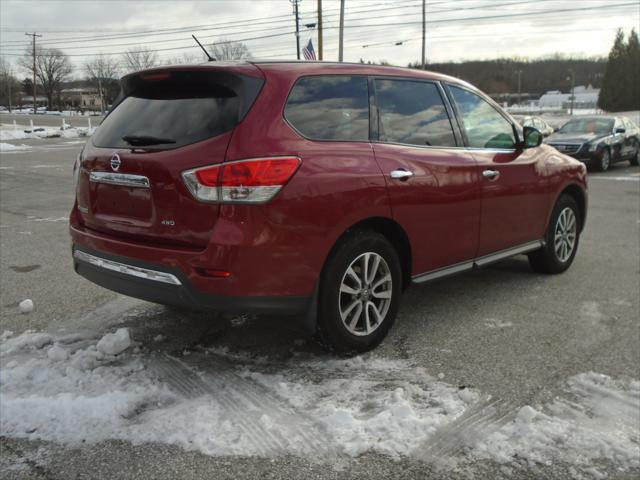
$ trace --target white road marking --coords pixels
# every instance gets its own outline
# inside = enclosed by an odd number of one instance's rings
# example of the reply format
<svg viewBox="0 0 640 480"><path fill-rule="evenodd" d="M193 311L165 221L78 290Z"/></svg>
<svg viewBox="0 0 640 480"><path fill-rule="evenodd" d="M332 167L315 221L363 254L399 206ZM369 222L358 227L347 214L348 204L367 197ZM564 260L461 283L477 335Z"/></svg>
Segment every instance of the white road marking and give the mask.
<svg viewBox="0 0 640 480"><path fill-rule="evenodd" d="M589 178L589 180L593 180L600 179L618 181L631 181L640 182L640 176L635 177L633 176L594 176Z"/></svg>

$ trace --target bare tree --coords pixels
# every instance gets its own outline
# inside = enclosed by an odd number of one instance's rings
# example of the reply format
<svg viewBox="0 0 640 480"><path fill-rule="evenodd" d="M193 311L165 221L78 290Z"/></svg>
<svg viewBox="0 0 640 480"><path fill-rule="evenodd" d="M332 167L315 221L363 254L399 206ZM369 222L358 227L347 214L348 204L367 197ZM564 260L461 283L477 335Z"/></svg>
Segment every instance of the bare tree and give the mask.
<svg viewBox="0 0 640 480"><path fill-rule="evenodd" d="M170 57L164 59L163 63L167 65L179 65L186 64L201 63L201 58L197 55L186 53L181 54L183 55Z"/></svg>
<svg viewBox="0 0 640 480"><path fill-rule="evenodd" d="M221 40L218 42L211 44L211 53L212 57L219 61L230 60L239 60L253 58L246 44L239 42L225 40Z"/></svg>
<svg viewBox="0 0 640 480"><path fill-rule="evenodd" d="M0 56L0 105L6 105L10 112L15 104L13 100L20 92L20 83L14 75L10 63L5 58Z"/></svg>
<svg viewBox="0 0 640 480"><path fill-rule="evenodd" d="M52 108L54 96L57 94L58 100L62 82L66 81L74 69L68 57L61 50L54 48L45 48L39 47L36 49L35 70L35 74L37 79L41 84L48 101L49 108ZM28 48L24 56L20 58L18 62L21 68L33 75L33 53L31 48Z"/></svg>
<svg viewBox="0 0 640 480"><path fill-rule="evenodd" d="M126 72L133 72L153 67L159 65L159 60L157 55L155 52L143 47L129 50L123 54L122 59L123 67Z"/></svg>
<svg viewBox="0 0 640 480"><path fill-rule="evenodd" d="M108 101L111 100L112 93L114 92L114 85L117 85L117 81L119 70L119 65L116 59L106 54L98 54L93 60L87 61L84 65L84 69L90 82L96 87L100 96L101 104L101 111L105 111Z"/></svg>

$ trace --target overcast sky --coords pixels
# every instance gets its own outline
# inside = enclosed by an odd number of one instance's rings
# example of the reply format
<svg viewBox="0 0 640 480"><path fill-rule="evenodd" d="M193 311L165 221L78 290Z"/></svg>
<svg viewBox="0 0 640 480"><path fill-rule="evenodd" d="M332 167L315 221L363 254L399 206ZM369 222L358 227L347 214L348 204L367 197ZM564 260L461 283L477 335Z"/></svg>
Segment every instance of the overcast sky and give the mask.
<svg viewBox="0 0 640 480"><path fill-rule="evenodd" d="M69 55L77 66L100 52L115 54L142 46L155 50L164 60L190 53L200 60L200 52L189 36L194 32L205 44L229 38L244 41L255 58L296 59L295 23L290 0L154 0L121 1L117 0L80 0L72 1L0 0L0 55L14 62L30 43L24 32L36 32L43 35L37 41L44 46L57 47ZM640 0L427 0L427 59L434 62L519 56L532 58L559 53L576 56L607 55L619 26L627 32L640 23ZM345 29L345 61L385 60L398 65L420 60L421 51L421 0L346 0ZM324 60L338 60L339 0L323 0ZM317 51L317 29L304 27L317 21L317 0L301 0L300 5L301 47L311 38Z"/></svg>

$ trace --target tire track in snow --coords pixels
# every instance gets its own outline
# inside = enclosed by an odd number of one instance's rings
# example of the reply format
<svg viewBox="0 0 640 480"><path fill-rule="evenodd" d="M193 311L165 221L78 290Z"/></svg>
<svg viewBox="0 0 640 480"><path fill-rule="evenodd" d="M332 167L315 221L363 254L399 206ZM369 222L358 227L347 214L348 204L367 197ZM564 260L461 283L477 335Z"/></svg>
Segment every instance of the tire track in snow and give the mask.
<svg viewBox="0 0 640 480"><path fill-rule="evenodd" d="M473 445L476 441L497 430L515 417L517 412L515 406L509 402L487 396L468 408L461 416L437 430L428 440L415 449L413 453L417 458L436 465L454 461L457 456L465 447Z"/></svg>
<svg viewBox="0 0 640 480"><path fill-rule="evenodd" d="M231 366L218 361L208 361L206 369L197 371L189 364L176 358L167 355L152 366L158 375L169 384L170 388L185 398L192 399L207 397L219 404L238 425L255 449L265 455L284 454L293 451L297 453L323 455L336 454L332 442L312 418L298 411L285 400L278 397L265 387L234 372ZM273 429L266 427L261 419L266 415L274 425Z"/></svg>

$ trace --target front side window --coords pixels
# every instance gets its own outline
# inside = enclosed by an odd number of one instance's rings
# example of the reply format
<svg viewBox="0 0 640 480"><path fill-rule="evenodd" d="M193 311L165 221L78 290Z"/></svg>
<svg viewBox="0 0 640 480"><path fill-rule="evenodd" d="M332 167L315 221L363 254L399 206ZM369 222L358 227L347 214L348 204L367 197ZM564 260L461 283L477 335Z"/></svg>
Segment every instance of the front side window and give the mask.
<svg viewBox="0 0 640 480"><path fill-rule="evenodd" d="M288 99L285 109L285 117L295 129L308 138L320 140L369 141L369 116L368 85L367 78L360 76L328 75L324 76L302 77L294 86Z"/></svg>
<svg viewBox="0 0 640 480"><path fill-rule="evenodd" d="M477 148L504 149L513 149L516 144L513 127L498 111L485 100L473 92L451 85L450 89L463 123L470 147Z"/></svg>
<svg viewBox="0 0 640 480"><path fill-rule="evenodd" d="M452 147L456 145L452 126L441 96L435 83L403 80L377 79L375 83L380 123L380 141L425 146Z"/></svg>

